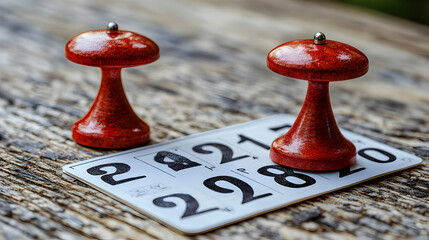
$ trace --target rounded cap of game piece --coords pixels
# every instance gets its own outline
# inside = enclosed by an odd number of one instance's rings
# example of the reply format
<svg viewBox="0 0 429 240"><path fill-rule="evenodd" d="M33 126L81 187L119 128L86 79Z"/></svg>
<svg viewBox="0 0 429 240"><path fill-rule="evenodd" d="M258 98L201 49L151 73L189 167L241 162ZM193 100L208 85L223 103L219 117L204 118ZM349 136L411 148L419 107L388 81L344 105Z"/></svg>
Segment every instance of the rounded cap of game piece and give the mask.
<svg viewBox="0 0 429 240"><path fill-rule="evenodd" d="M359 77L368 72L369 61L367 57L359 50L349 45L337 41L327 40L323 33L319 32L315 34L314 39L306 39L290 41L282 44L270 51L267 57L267 64L268 68L277 73L288 77L306 80L319 81L338 81L351 79Z"/></svg>
<svg viewBox="0 0 429 240"><path fill-rule="evenodd" d="M73 38L66 44L65 51L66 58L73 62L84 65L99 67L132 67L151 63L159 58L159 48L155 42L148 38L139 34L129 31L119 30L118 26L115 22L111 22L107 25L107 29L89 31L78 35Z"/></svg>

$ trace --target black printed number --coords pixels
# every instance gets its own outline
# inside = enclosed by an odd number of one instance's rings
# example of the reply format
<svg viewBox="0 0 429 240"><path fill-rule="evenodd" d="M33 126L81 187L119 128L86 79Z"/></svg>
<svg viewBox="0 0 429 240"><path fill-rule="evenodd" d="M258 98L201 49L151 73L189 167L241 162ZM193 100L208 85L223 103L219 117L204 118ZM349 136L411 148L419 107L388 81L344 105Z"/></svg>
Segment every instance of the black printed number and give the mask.
<svg viewBox="0 0 429 240"><path fill-rule="evenodd" d="M156 206L166 208L172 208L177 206L176 203L169 201L164 200L167 198L179 198L186 202L186 207L185 211L181 217L182 219L187 217L205 213L216 210L220 210L217 207L204 210L200 211L197 211L199 207L199 203L198 202L195 198L188 194L180 193L175 193L177 194L173 194L160 197L154 199L153 202Z"/></svg>
<svg viewBox="0 0 429 240"><path fill-rule="evenodd" d="M396 156L386 151L376 148L365 148L358 151L358 155L359 155L371 161L379 163L387 163L392 162L396 160ZM378 159L368 154L367 151L374 151L380 153L388 158L389 159L385 160Z"/></svg>
<svg viewBox="0 0 429 240"><path fill-rule="evenodd" d="M340 170L339 171L339 178L342 178L353 174L361 171L367 169L365 168L359 168L352 170L351 171L351 167L348 167L344 168Z"/></svg>
<svg viewBox="0 0 429 240"><path fill-rule="evenodd" d="M276 132L286 128L290 128L293 127L289 124L284 124L286 125L283 125L275 127L272 127L269 129Z"/></svg>
<svg viewBox="0 0 429 240"><path fill-rule="evenodd" d="M109 164L104 164L92 167L88 169L87 170L88 173L95 176L100 175L104 175L100 177L103 181L111 185L116 185L135 180L147 177L145 176L141 176L123 179L121 180L115 180L114 181L113 176L125 173L129 171L130 170L130 166L126 164L122 163L107 163ZM107 174L107 171L101 169L105 168L106 167L113 167L117 170L113 173Z"/></svg>
<svg viewBox="0 0 429 240"><path fill-rule="evenodd" d="M396 156L386 151L380 149L374 148L365 148L358 151L358 155L359 155L371 161L379 163L387 163L392 162L396 160ZM339 176L340 178L359 172L366 169L367 168L358 168L353 170L352 171L350 167L346 167L346 168L340 170L339 172ZM379 153L387 157L387 160L378 159L375 157L367 153L367 151L374 151Z"/></svg>
<svg viewBox="0 0 429 240"><path fill-rule="evenodd" d="M247 141L248 141L258 146L267 150L271 149L269 148L271 147L267 145L256 140L250 138L246 136L239 134L240 139L238 143L239 144L243 143Z"/></svg>
<svg viewBox="0 0 429 240"><path fill-rule="evenodd" d="M245 155L233 158L233 150L229 147L225 145L217 143L205 143L193 147L193 151L203 154L209 154L213 153L213 152L209 150L205 150L204 147L210 146L219 149L222 154L221 164L222 164L238 160L245 158L250 157L249 155Z"/></svg>
<svg viewBox="0 0 429 240"><path fill-rule="evenodd" d="M229 176L216 176L205 180L203 184L208 188L214 191L221 193L230 193L234 192L234 190L227 188L222 187L217 185L216 183L220 181L225 181L239 188L243 194L242 203L242 204L266 197L273 195L271 194L273 193L268 193L257 196L254 196L254 191L252 187L250 185L243 181L239 179Z"/></svg>
<svg viewBox="0 0 429 240"><path fill-rule="evenodd" d="M281 185L288 187L295 188L301 188L306 187L312 185L316 183L315 179L307 175L299 173L294 172L294 170L290 168L281 166L279 165L269 165L258 169L258 173L259 173L266 176L274 177L275 182L276 182ZM299 184L291 182L286 179L289 177L295 177L304 181L303 183ZM271 169L280 171L283 173L275 173L269 170Z"/></svg>
<svg viewBox="0 0 429 240"><path fill-rule="evenodd" d="M165 151L159 151L154 158L155 161L162 164L166 164L168 167L177 172L181 170L198 166L202 165L196 162L192 161L185 157L171 152Z"/></svg>

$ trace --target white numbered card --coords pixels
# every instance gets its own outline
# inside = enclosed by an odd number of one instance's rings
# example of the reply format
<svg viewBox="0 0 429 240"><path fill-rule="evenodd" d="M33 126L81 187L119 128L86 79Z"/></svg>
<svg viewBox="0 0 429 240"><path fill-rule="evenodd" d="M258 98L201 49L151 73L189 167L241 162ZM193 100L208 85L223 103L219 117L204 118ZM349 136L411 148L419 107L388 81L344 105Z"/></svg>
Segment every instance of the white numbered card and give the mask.
<svg viewBox="0 0 429 240"><path fill-rule="evenodd" d="M278 165L271 161L269 154L270 143L276 138L284 134L295 120L293 116L281 114L243 124L189 136L168 142L130 150L63 166L64 172L80 180L135 209L183 233L195 234L207 231L277 209L326 193L397 171L412 167L422 162L420 158L342 129L343 135L354 143L357 149L357 164L339 171L319 172L302 171Z"/></svg>

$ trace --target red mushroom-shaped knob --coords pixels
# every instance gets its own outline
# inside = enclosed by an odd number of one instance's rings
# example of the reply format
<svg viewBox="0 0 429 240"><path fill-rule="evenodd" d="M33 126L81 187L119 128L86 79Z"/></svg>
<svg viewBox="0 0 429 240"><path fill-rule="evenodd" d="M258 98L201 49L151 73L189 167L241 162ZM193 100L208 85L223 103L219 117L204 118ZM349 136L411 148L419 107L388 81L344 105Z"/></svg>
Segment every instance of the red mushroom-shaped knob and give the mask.
<svg viewBox="0 0 429 240"><path fill-rule="evenodd" d="M307 94L302 108L294 124L286 134L276 139L271 145L270 156L273 161L281 165L299 169L317 171L338 170L354 164L356 160L356 147L342 135L337 125L331 108L329 94L329 82L344 80L360 77L368 71L368 58L356 48L339 42L326 40L324 33L317 33L313 39L298 40L287 42L274 48L267 56L267 66L273 71L285 76L309 81Z"/></svg>
<svg viewBox="0 0 429 240"><path fill-rule="evenodd" d="M111 22L106 30L96 30L83 33L76 36L67 43L65 49L65 54L66 58L73 62L84 65L92 66L101 68L102 76L101 83L98 94L92 106L87 114L73 125L72 129L73 139L80 144L91 147L111 149L129 148L141 145L148 141L150 137L150 129L148 125L135 114L128 101L124 92L121 79L121 68L130 67L151 63L159 58L159 47L151 40L141 35L128 31L119 30L116 23Z"/></svg>

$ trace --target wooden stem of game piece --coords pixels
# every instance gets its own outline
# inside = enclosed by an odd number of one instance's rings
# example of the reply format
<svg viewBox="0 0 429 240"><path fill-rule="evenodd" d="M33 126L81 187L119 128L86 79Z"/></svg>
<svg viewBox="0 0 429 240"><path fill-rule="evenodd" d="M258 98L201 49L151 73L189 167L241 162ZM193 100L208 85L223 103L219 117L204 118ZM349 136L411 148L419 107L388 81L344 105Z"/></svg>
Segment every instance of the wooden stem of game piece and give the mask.
<svg viewBox="0 0 429 240"><path fill-rule="evenodd" d="M73 139L80 144L91 147L112 149L129 148L135 147L146 143L150 137L150 129L148 125L135 114L126 97L121 80L121 69L127 67L133 67L150 63L159 58L159 47L151 40L146 37L130 31L119 30L118 25L111 21L106 29L90 31L77 35L68 42L65 49L66 58L76 63L96 67L100 67L102 71L102 80L98 94L92 106L87 114L73 125L72 130Z"/></svg>
<svg viewBox="0 0 429 240"><path fill-rule="evenodd" d="M122 85L121 74L121 68L101 68L102 74L102 79L98 94L92 106L87 114L73 125L72 129L74 141L86 146L101 148L128 148L138 146L148 141L150 136L150 129L148 125L136 115L129 103L126 96Z"/></svg>
<svg viewBox="0 0 429 240"><path fill-rule="evenodd" d="M283 165L299 169L311 170L315 171L340 169L354 164L356 159L356 147L342 135L336 123L331 107L329 93L329 82L325 82L309 81L307 93L303 106L295 122L291 128L287 133L273 142L270 154L271 159L275 162Z"/></svg>
<svg viewBox="0 0 429 240"><path fill-rule="evenodd" d="M365 55L354 47L339 42L326 40L325 34L319 32L315 34L314 40L310 39L298 40L287 42L276 47L267 56L267 66L273 71L286 76L310 81L309 82L307 94L302 108L294 124L286 134L273 141L270 150L270 156L273 161L281 165L299 169L315 171L325 171L342 169L356 163L356 147L342 135L336 123L331 107L329 95L329 82L351 79L364 75L368 70L368 60Z"/></svg>

